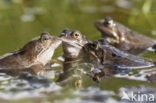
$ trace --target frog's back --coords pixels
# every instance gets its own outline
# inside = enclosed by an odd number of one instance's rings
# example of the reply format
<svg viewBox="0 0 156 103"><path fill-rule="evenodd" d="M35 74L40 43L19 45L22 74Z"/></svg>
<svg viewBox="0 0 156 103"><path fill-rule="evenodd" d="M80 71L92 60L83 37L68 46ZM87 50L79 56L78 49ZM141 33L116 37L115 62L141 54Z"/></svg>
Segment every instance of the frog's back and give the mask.
<svg viewBox="0 0 156 103"><path fill-rule="evenodd" d="M22 63L22 62L23 61L19 60L19 55L18 54L10 53L12 54L7 54L7 56L4 56L0 58L0 69L17 69L20 68L18 67L23 68Z"/></svg>
<svg viewBox="0 0 156 103"><path fill-rule="evenodd" d="M118 68L132 68L130 69L139 68L143 68L155 66L154 65L152 61L141 58L141 57L126 53L114 47L107 45L104 46L103 44L103 48L106 48L107 50L107 52L111 53L107 55L112 55L109 57L112 57L107 59L112 62L112 64L116 65Z"/></svg>
<svg viewBox="0 0 156 103"><path fill-rule="evenodd" d="M88 47L87 47L91 52L91 54L95 54L92 57L97 59L93 59L95 63L95 60L101 61L99 62L103 65L110 65L117 68L131 68L129 69L142 68L150 67L154 66L153 61L147 60L138 56L133 55L120 50L110 45L104 44L106 45L104 45L97 41L93 42L92 44L88 44Z"/></svg>
<svg viewBox="0 0 156 103"><path fill-rule="evenodd" d="M119 32L124 34L125 39L129 44L134 45L134 48L147 48L154 45L156 42L156 41L143 35L131 30L128 28L119 23L116 23L116 26Z"/></svg>

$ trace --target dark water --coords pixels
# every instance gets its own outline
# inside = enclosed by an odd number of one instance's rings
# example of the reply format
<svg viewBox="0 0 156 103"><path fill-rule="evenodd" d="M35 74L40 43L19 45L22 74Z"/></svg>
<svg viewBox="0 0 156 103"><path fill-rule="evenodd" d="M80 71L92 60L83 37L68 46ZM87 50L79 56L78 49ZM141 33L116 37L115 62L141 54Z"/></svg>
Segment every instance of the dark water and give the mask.
<svg viewBox="0 0 156 103"><path fill-rule="evenodd" d="M96 20L102 19L106 16L111 16L117 21L123 24L136 31L154 39L156 39L156 21L155 23L156 15L156 0L0 0L0 55L16 50L20 48L34 37L39 36L40 33L47 31L54 35L58 36L62 31L63 29L68 28L72 30L79 30L91 40L96 40L100 38L100 34L93 25ZM100 83L94 82L86 73L91 69L86 64L82 64L70 73L63 75L63 77L59 77L56 73L59 69L61 72L62 67L53 68L53 70L49 70L45 76L37 76L25 73L23 73L19 76L11 76L4 73L0 73L0 103L6 102L15 103L70 103L107 103L128 102L126 101L121 101L121 97L122 91L127 91L127 93L133 92L138 92L155 95L156 100L156 84L147 82L145 76L145 72L155 69L155 68L144 69L140 70L134 70L128 73L122 73L114 75L110 77L106 77L102 79ZM143 56L150 59L156 60L156 56L154 52L149 52L143 55ZM55 59L62 55L61 47L56 50L53 61L59 62Z"/></svg>

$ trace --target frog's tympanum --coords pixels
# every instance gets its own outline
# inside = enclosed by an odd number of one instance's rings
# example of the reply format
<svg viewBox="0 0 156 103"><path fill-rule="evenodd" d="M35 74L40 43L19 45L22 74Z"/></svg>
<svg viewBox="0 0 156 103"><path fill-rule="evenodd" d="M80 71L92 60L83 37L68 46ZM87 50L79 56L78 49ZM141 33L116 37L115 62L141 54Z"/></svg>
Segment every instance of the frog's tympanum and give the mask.
<svg viewBox="0 0 156 103"><path fill-rule="evenodd" d="M114 22L114 20L110 17L105 17L104 20L102 20L96 21L95 25L98 30L102 33L102 38L106 40L105 41L112 45L121 50L126 51L129 53L134 54L138 54L142 53L149 47L153 46L155 43L155 41L138 33L131 30L123 25L116 22Z"/></svg>
<svg viewBox="0 0 156 103"><path fill-rule="evenodd" d="M44 67L51 59L53 55L55 49L61 44L62 40L59 39L59 38L52 36L48 33L42 33L40 36L40 38L37 38L27 43L23 48L18 51L14 53L11 53L6 56L4 56L1 58L0 59L0 68L1 70L8 69L17 69L34 68L39 68L44 69Z"/></svg>

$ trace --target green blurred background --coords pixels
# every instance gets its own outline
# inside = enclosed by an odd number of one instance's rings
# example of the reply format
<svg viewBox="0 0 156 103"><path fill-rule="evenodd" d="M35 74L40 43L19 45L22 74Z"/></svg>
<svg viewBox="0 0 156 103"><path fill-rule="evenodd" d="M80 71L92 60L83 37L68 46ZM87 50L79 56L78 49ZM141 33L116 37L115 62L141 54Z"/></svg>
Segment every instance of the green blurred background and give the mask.
<svg viewBox="0 0 156 103"><path fill-rule="evenodd" d="M138 32L154 38L156 38L156 21L155 23L156 15L156 0L0 0L0 55L9 52L16 50L20 48L29 41L43 32L47 31L54 35L58 36L64 28L69 28L73 30L79 30L91 40L96 40L100 38L100 34L93 25L96 20L102 19L106 16L111 16L117 21L125 25Z"/></svg>

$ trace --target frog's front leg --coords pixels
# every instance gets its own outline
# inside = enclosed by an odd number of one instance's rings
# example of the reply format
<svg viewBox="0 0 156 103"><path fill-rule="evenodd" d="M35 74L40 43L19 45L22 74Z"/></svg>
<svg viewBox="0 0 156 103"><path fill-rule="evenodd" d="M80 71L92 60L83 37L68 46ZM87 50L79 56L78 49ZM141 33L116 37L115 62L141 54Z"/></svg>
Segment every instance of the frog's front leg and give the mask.
<svg viewBox="0 0 156 103"><path fill-rule="evenodd" d="M39 75L43 75L45 71L45 67L41 64L37 64L33 65L25 70L33 74Z"/></svg>

